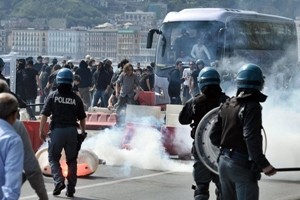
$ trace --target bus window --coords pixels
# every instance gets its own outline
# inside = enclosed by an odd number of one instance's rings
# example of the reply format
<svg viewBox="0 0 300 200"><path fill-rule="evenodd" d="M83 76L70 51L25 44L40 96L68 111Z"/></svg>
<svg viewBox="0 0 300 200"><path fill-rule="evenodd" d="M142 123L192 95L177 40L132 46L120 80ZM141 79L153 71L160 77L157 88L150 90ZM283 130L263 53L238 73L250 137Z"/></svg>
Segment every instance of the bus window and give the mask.
<svg viewBox="0 0 300 200"><path fill-rule="evenodd" d="M289 28L289 25L281 23L281 24L274 23L268 22L246 21L240 20L234 20L230 22L230 26L233 31L233 37L234 39L232 44L234 49L263 50L284 50L287 46L291 45L291 41L295 41L289 37L295 34L291 32L292 28Z"/></svg>
<svg viewBox="0 0 300 200"><path fill-rule="evenodd" d="M198 38L202 39L209 52L211 59L217 59L217 51L219 32L220 28L224 26L224 24L220 22L193 21L192 21L188 22L172 22L163 24L160 30L162 33L159 37L157 45L156 60L156 66L161 69L173 67L177 59L186 59L187 63L190 60L196 60L196 58L193 58L191 54L192 48L197 42ZM183 62L186 60L182 60Z"/></svg>

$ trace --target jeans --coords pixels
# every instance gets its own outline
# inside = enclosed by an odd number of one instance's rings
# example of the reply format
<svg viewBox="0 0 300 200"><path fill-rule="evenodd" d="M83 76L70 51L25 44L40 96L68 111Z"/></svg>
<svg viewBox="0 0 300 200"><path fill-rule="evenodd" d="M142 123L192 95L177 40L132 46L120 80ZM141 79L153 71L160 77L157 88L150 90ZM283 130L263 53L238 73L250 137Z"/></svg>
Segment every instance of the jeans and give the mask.
<svg viewBox="0 0 300 200"><path fill-rule="evenodd" d="M94 94L93 95L92 105L93 107L97 106L99 99L101 100L100 107L105 107L105 109L108 105L108 101L107 96L105 92L105 90L95 90Z"/></svg>
<svg viewBox="0 0 300 200"><path fill-rule="evenodd" d="M259 200L259 194L258 181L260 178L260 173L257 171L252 171L250 166L248 167L242 166L239 162L232 159L229 155L224 154L220 156L218 166L222 192L222 200Z"/></svg>

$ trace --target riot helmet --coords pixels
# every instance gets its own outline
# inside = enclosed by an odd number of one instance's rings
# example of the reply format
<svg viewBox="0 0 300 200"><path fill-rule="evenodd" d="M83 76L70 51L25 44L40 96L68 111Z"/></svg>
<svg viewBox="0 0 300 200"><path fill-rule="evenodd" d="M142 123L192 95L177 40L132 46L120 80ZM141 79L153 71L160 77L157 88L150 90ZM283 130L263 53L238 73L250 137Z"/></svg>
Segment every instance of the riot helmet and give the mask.
<svg viewBox="0 0 300 200"><path fill-rule="evenodd" d="M63 84L67 84L72 85L73 79L73 74L71 70L67 68L63 68L59 70L56 76L56 82L58 85Z"/></svg>
<svg viewBox="0 0 300 200"><path fill-rule="evenodd" d="M0 58L0 71L1 73L4 68L5 64L2 58Z"/></svg>
<svg viewBox="0 0 300 200"><path fill-rule="evenodd" d="M236 78L237 86L238 89L255 89L260 91L263 89L264 81L264 76L261 69L258 65L250 63L251 64L246 64L242 66L238 73Z"/></svg>
<svg viewBox="0 0 300 200"><path fill-rule="evenodd" d="M198 86L201 91L205 86L212 85L219 85L220 83L220 76L216 69L212 67L204 67L200 72L198 76Z"/></svg>

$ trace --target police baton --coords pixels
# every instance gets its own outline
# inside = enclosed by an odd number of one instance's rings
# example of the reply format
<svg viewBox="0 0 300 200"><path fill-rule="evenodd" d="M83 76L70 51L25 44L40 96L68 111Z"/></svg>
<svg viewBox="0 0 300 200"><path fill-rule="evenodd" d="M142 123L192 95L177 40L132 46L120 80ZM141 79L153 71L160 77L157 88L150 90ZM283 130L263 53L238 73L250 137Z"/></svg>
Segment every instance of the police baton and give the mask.
<svg viewBox="0 0 300 200"><path fill-rule="evenodd" d="M276 168L274 169L278 172L287 172L296 171L300 171L300 168Z"/></svg>

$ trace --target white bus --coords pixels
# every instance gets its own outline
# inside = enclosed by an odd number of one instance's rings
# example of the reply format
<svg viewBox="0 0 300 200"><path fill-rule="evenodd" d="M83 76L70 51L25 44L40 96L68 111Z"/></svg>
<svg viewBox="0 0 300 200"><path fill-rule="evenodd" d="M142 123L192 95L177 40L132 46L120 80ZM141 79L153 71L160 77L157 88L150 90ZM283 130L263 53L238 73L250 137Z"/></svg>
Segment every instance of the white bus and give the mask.
<svg viewBox="0 0 300 200"><path fill-rule="evenodd" d="M185 55L183 61L202 59L208 65L218 60L220 71L230 71L234 73L243 63L248 62L255 63L262 67L265 74L271 74L275 67L286 66L285 69L292 66L295 66L298 60L298 54L296 26L293 19L273 15L269 15L256 12L232 9L218 8L192 8L182 10L178 12L172 12L168 13L159 29L151 29L148 34L147 43L147 48L151 48L154 33L159 35L156 52L156 56L155 61L156 65L155 70L155 90L157 95L156 100L157 105L169 103L169 98L167 92L168 81L167 78L169 71L173 69L177 59L181 59ZM202 40L209 53L198 58L192 54L192 49L198 40Z"/></svg>

